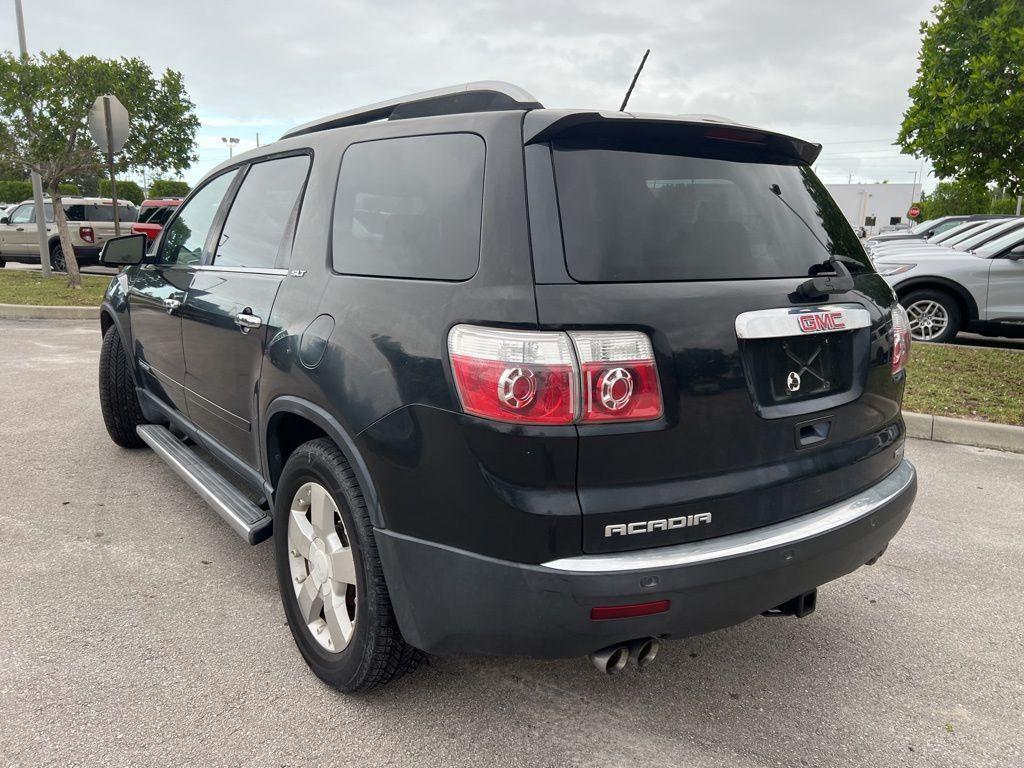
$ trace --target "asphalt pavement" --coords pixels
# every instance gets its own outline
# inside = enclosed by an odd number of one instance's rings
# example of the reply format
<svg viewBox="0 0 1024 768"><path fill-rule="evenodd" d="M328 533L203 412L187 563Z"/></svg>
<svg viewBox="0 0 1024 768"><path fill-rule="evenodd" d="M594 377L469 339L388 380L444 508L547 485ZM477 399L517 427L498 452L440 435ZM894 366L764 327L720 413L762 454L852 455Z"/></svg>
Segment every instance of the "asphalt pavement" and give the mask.
<svg viewBox="0 0 1024 768"><path fill-rule="evenodd" d="M710 635L666 643L652 668L604 678L584 660L540 661L466 657L436 658L411 676L368 696L346 697L326 687L309 672L292 643L277 594L270 545L247 546L148 450L124 451L111 444L101 423L96 388L99 333L94 324L0 321L0 714L0 765L291 766L667 766L748 768L766 766L1022 766L1024 757L1024 455L912 440L906 452L920 472L920 496L909 520L882 560L820 590L817 613L805 619L760 618Z"/></svg>

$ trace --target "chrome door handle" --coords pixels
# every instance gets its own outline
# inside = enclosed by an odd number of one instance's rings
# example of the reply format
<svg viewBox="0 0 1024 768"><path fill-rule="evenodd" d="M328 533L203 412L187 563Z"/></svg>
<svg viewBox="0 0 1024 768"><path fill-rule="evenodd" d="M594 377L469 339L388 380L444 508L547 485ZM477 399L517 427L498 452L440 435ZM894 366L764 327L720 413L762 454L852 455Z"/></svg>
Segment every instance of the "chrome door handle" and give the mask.
<svg viewBox="0 0 1024 768"><path fill-rule="evenodd" d="M162 300L162 302L165 309L168 314L172 314L181 306L181 302L179 300L172 298L166 298Z"/></svg>
<svg viewBox="0 0 1024 768"><path fill-rule="evenodd" d="M259 328L262 324L262 318L253 314L247 310L235 315L234 320L236 325L240 329L242 333L248 333L250 330Z"/></svg>

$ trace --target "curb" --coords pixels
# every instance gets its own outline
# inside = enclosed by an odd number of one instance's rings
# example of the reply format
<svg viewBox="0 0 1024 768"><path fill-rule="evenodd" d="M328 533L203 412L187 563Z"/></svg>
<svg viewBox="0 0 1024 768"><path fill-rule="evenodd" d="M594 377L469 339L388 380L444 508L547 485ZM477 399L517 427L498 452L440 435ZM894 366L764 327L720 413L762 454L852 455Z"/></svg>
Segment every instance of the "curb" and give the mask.
<svg viewBox="0 0 1024 768"><path fill-rule="evenodd" d="M1024 427L911 412L904 412L903 416L906 424L907 437L950 443L955 443L1019 453L1024 453Z"/></svg>
<svg viewBox="0 0 1024 768"><path fill-rule="evenodd" d="M100 307L76 306L54 306L32 305L0 304L0 319L15 319L19 320L34 319L90 320L95 320L99 318L100 312Z"/></svg>

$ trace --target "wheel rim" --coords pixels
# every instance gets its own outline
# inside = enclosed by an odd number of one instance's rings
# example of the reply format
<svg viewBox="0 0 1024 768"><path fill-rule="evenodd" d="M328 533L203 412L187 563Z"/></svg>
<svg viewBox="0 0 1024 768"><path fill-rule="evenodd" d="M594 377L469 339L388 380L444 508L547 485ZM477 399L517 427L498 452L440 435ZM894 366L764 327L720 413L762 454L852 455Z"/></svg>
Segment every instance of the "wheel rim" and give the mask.
<svg viewBox="0 0 1024 768"><path fill-rule="evenodd" d="M906 308L907 313L910 324L911 335L914 340L929 341L939 337L946 331L949 325L949 314L945 307L937 301L925 299L915 302Z"/></svg>
<svg viewBox="0 0 1024 768"><path fill-rule="evenodd" d="M54 249L51 253L50 262L51 260L51 268L57 271L65 271L66 267L64 257L61 249Z"/></svg>
<svg viewBox="0 0 1024 768"><path fill-rule="evenodd" d="M290 573L300 616L319 645L328 652L339 653L347 647L354 633L356 618L356 569L349 537L337 505L326 488L314 481L301 486L294 496L290 507L287 537Z"/></svg>

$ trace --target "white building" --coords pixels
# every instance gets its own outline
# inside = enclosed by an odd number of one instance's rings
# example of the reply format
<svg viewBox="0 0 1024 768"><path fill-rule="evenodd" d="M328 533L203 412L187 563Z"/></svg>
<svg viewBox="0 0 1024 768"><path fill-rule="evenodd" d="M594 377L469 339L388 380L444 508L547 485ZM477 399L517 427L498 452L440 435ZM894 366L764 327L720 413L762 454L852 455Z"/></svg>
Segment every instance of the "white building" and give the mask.
<svg viewBox="0 0 1024 768"><path fill-rule="evenodd" d="M906 227L910 222L907 215L912 203L920 201L921 185L904 183L876 183L874 184L826 184L827 188L851 224L865 227L869 235L899 227Z"/></svg>

